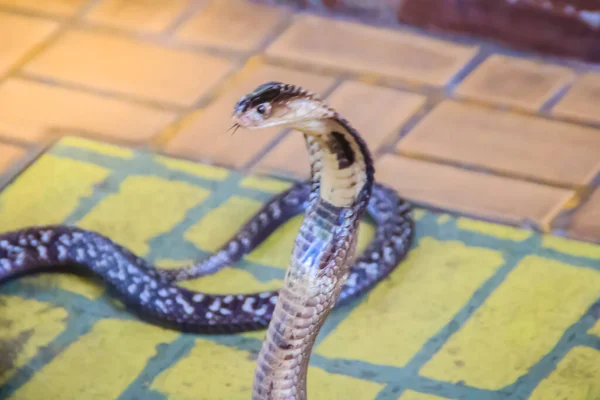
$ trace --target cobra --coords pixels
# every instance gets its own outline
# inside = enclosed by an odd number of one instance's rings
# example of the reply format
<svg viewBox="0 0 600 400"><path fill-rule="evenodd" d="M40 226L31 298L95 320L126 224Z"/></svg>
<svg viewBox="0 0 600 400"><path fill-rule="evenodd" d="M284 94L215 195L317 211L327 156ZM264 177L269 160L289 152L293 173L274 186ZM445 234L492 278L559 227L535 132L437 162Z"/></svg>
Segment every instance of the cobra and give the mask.
<svg viewBox="0 0 600 400"><path fill-rule="evenodd" d="M103 281L126 305L146 321L181 331L200 333L232 333L268 328L257 362L252 399L306 399L306 374L312 347L321 327L334 306L342 304L368 291L384 278L402 261L411 245L414 233L410 207L394 190L375 183L372 159L366 144L348 122L315 95L300 87L271 81L260 86L237 102L233 112L234 126L253 130L276 126L296 129L304 134L311 165L311 178L306 182L295 183L291 188L272 198L229 240L214 254L190 266L172 270L161 270L103 235L71 226L40 226L0 234L0 283L27 274L51 270L88 271ZM236 262L254 249L287 220L304 212L304 219L295 244L281 290L259 293L220 295L196 292L178 286L176 282L212 274ZM355 257L358 226L365 212L374 220L376 227L374 236L363 253Z"/></svg>

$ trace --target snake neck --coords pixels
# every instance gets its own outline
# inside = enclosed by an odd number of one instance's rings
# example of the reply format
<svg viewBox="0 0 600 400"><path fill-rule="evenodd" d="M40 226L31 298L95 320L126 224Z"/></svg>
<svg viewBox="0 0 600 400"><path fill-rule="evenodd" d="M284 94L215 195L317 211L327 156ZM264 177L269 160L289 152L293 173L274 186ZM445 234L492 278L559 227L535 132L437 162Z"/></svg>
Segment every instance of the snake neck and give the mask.
<svg viewBox="0 0 600 400"><path fill-rule="evenodd" d="M357 211L362 211L371 195L374 181L374 168L371 155L364 141L353 127L344 119L335 114L332 118L313 122L309 125L297 128L303 131L310 161L313 202L318 196L324 201L334 206L344 208L353 208Z"/></svg>
<svg viewBox="0 0 600 400"><path fill-rule="evenodd" d="M253 388L253 400L305 400L307 396L307 372L313 345L321 328L339 297L343 285L348 275L349 265L355 254L358 225L372 192L374 171L371 156L364 142L353 128L344 120L336 116L325 120L312 121L303 129L310 157L313 187L313 195L295 243L290 266L287 271L266 337L258 357Z"/></svg>

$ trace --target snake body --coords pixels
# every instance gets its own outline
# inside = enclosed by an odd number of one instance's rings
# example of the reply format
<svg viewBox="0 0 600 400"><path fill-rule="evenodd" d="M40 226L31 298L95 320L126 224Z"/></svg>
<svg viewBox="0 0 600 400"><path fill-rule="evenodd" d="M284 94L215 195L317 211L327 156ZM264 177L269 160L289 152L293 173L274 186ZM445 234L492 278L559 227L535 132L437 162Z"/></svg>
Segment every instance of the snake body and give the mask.
<svg viewBox="0 0 600 400"><path fill-rule="evenodd" d="M357 297L371 289L398 265L410 248L414 230L409 205L390 188L374 183L371 157L364 142L350 124L310 92L296 86L274 82L260 86L237 102L234 112L236 126L255 129L278 125L291 127L304 133L311 162L311 181L293 184L288 190L272 198L216 253L190 267L162 271L101 234L71 226L40 226L0 234L0 283L29 273L72 268L89 272L102 280L130 308L147 321L182 331L201 333L232 333L269 328L258 359L252 399L306 399L306 374L311 348L322 324L333 307ZM303 212L305 216L281 290L259 293L218 295L196 292L178 286L176 282L211 274L236 262L254 249L288 219ZM363 253L355 257L358 226L365 212L376 222L375 235Z"/></svg>

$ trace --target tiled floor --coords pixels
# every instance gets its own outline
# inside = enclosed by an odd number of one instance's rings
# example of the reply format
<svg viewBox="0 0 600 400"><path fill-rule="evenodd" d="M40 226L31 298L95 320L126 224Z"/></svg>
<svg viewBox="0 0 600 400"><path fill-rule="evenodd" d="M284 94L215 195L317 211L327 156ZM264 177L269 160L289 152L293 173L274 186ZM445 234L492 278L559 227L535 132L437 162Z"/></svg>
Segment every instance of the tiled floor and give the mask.
<svg viewBox="0 0 600 400"><path fill-rule="evenodd" d="M66 134L87 136L250 171L267 172L302 178L308 171L301 139L273 129L252 135L227 135L232 105L241 94L266 80L281 80L300 84L323 94L363 133L376 156L379 180L395 187L402 195L422 205L600 242L600 195L594 191L600 167L600 69L590 65L511 52L495 45L466 38L437 37L408 28L388 29L294 12L287 8L273 8L242 0L141 1L111 0L60 0L34 1L0 0L0 36L10 39L0 49L0 168L5 169L16 159L51 139Z"/></svg>
<svg viewBox="0 0 600 400"><path fill-rule="evenodd" d="M385 282L349 307L336 310L319 338L311 364L309 383L310 399L437 400L600 400L599 245L531 232L530 228L600 243L600 68L564 60L541 58L471 39L435 36L412 29L385 29L257 5L245 0L0 0L0 133L0 185L33 160L33 164L0 192L0 231L32 225L67 223L99 231L162 267L184 264L215 250L267 199L290 183L245 174L265 173L296 179L307 176L308 161L300 135L277 129L228 135L232 106L239 97L264 81L279 80L302 85L321 94L360 130L375 155L378 179L419 205L442 212L417 210L417 238L409 256ZM186 335L141 323L96 282L72 275L40 274L0 285L0 399L247 400L256 356L264 332L222 336ZM279 288L299 222L296 218L238 265L182 286L209 292L241 293ZM40 151L62 136L68 136L39 158ZM191 163L158 154L212 163L218 166ZM361 244L373 229L364 224Z"/></svg>
<svg viewBox="0 0 600 400"><path fill-rule="evenodd" d="M416 238L407 258L384 281L352 303L334 310L319 335L309 367L309 400L600 400L600 246L472 219L416 209ZM70 274L34 274L0 284L0 400L139 400L248 400L257 355L265 331L228 335L185 334L142 322L99 281ZM161 268L186 264L216 250L274 194L289 187L290 181L243 174L230 170L76 138L64 138L43 154L0 193L0 225L2 232L29 226L66 223L105 234ZM179 283L183 286L200 292L226 294L280 289L301 220L301 214L285 224L242 261L211 276ZM383 162L390 165L385 171L410 167L422 174L437 165L385 156ZM359 233L358 252L362 252L375 229L364 222ZM444 189L454 201L460 194L448 184ZM492 187L484 181L479 189L482 195ZM534 200L543 201L541 188ZM493 208L489 195L482 201ZM524 211L525 206L504 213ZM454 176L442 177L460 183Z"/></svg>

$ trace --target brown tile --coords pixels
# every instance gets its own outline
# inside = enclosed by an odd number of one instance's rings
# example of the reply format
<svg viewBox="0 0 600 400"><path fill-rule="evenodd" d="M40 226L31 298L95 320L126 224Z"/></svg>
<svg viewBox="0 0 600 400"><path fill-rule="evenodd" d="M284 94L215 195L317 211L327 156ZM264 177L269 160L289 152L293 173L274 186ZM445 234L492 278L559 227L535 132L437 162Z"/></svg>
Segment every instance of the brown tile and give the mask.
<svg viewBox="0 0 600 400"><path fill-rule="evenodd" d="M416 202L423 203L436 207L482 217L516 223L524 220L533 221L541 225L547 225L558 211L570 198L575 193L569 190L551 187L533 183L495 176L393 155L385 155L376 162L376 180L394 188L404 197Z"/></svg>
<svg viewBox="0 0 600 400"><path fill-rule="evenodd" d="M281 81L299 85L318 93L327 90L333 83L334 79L327 76L307 73L271 66L261 66L246 73L242 72L243 76L206 108L199 111L197 115L167 144L166 149L169 153L195 158L205 158L223 164L238 167L243 166L253 158L255 154L273 140L281 130L277 128L253 131L239 130L234 136L227 132L232 123L231 116L235 102L243 95L253 90L256 86L269 81Z"/></svg>
<svg viewBox="0 0 600 400"><path fill-rule="evenodd" d="M600 123L600 73L588 73L577 80L574 85L567 93L564 97L553 109L553 115L576 119L589 122Z"/></svg>
<svg viewBox="0 0 600 400"><path fill-rule="evenodd" d="M277 8L253 3L246 0L213 0L209 5L201 9L198 13L182 26L175 36L179 39L207 45L224 47L242 51L248 51L257 47L261 42L289 12L283 8Z"/></svg>
<svg viewBox="0 0 600 400"><path fill-rule="evenodd" d="M574 76L573 72L567 68L524 59L513 58L500 55L492 55L463 81L456 91L460 95L465 97L518 107L533 111L536 111L558 91L572 80Z"/></svg>
<svg viewBox="0 0 600 400"><path fill-rule="evenodd" d="M82 131L106 136L126 142L142 143L176 118L176 114L118 100L101 97L77 91L16 79L11 79L0 85L0 132L21 140L34 141L53 131Z"/></svg>
<svg viewBox="0 0 600 400"><path fill-rule="evenodd" d="M500 111L482 107L447 101L437 107L404 138L398 143L397 148L401 153L424 155L520 175L565 184L587 184L600 169L600 131L560 122Z"/></svg>
<svg viewBox="0 0 600 400"><path fill-rule="evenodd" d="M0 75L7 73L9 69L19 62L23 60L27 53L40 44L58 27L57 23L38 18L21 16L7 13L0 13L0 35L3 39L0 48Z"/></svg>
<svg viewBox="0 0 600 400"><path fill-rule="evenodd" d="M0 174L5 172L12 164L14 162L24 154L24 150L18 147L6 144L0 143Z"/></svg>
<svg viewBox="0 0 600 400"><path fill-rule="evenodd" d="M358 130L366 141L371 151L376 152L386 140L398 133L400 128L425 102L424 96L409 93L387 88L369 85L364 83L351 81L346 82L336 89L327 101L332 106ZM265 156L257 165L258 170L276 170L295 175L304 176L309 172L307 157L303 139L300 135L291 135L295 137L287 137Z"/></svg>
<svg viewBox="0 0 600 400"><path fill-rule="evenodd" d="M404 31L371 27L366 25L338 20L309 16L302 16L267 49L268 56L279 57L312 65L316 64L331 68L363 73L371 73L423 83L435 85L444 85L475 55L477 48L429 38Z"/></svg>
<svg viewBox="0 0 600 400"><path fill-rule="evenodd" d="M145 0L104 0L87 15L86 19L90 21L120 28L144 31L152 31L156 32L164 30L185 8L189 2L188 0L171 0L167 1Z"/></svg>
<svg viewBox="0 0 600 400"><path fill-rule="evenodd" d="M600 238L600 189L596 189L594 193L590 197L573 216L569 229L569 231L578 237L596 241L597 242Z"/></svg>
<svg viewBox="0 0 600 400"><path fill-rule="evenodd" d="M231 65L229 61L208 55L162 47L131 39L104 34L81 31L70 31L62 36L56 43L25 66L27 72L100 89L123 93L157 101L169 102L184 106L192 105L201 95L214 86L229 72Z"/></svg>
<svg viewBox="0 0 600 400"><path fill-rule="evenodd" d="M0 5L4 5L31 11L36 11L63 16L70 16L75 14L80 10L82 6L88 2L87 0L42 0L44 1L36 0L0 0Z"/></svg>

